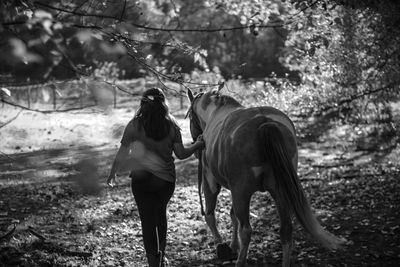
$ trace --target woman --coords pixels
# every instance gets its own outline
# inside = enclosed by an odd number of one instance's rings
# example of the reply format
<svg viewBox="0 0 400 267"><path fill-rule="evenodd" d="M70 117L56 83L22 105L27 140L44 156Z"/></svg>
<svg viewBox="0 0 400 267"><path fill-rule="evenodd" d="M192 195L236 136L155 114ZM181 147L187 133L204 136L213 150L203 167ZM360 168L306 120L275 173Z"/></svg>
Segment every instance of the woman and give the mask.
<svg viewBox="0 0 400 267"><path fill-rule="evenodd" d="M170 115L168 109L163 92L157 88L152 88L144 92L139 108L135 116L126 127L121 141L121 145L114 160L107 182L112 187L114 183L117 170L128 157L131 171L131 187L138 208L141 221L144 245L149 266L164 266L167 229L167 221L166 208L175 188L176 173L172 151L180 159L184 159L193 154L196 150L204 147L204 142L199 138L194 144L183 147L180 129Z"/></svg>

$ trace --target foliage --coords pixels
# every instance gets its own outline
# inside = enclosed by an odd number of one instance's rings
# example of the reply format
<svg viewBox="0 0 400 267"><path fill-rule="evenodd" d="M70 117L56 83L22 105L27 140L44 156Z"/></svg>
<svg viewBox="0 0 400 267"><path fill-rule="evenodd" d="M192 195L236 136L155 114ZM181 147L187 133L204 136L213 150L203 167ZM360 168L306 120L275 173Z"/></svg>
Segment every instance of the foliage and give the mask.
<svg viewBox="0 0 400 267"><path fill-rule="evenodd" d="M46 2L32 1L1 1L2 25L0 32L3 38L1 58L4 62L0 69L1 73L10 73L20 78L43 81L50 78L65 79L83 74L77 69L77 65L82 65L86 67L95 66L96 62L114 61L127 53L126 47L112 37L126 30L125 25L118 24L118 28L115 23L117 19L121 18L121 14L136 22L137 14L142 8L127 8L117 3L106 3L100 2L91 4L85 1L72 0L67 2L51 1Z"/></svg>
<svg viewBox="0 0 400 267"><path fill-rule="evenodd" d="M109 81L113 81L117 80L121 75L122 77L124 73L125 72L120 70L115 62L103 62L98 65L98 67L93 71L93 75L96 77L102 78L105 80Z"/></svg>
<svg viewBox="0 0 400 267"><path fill-rule="evenodd" d="M320 112L346 104L345 107L356 110L354 114L357 120L368 120L362 115L369 114L364 112L371 103L378 106L398 97L397 90L400 84L399 65L400 50L398 49L400 28L392 22L399 18L395 10L389 10L390 4L383 14L371 8L359 9L352 9L346 6L339 6L333 1L322 1L306 11L306 16L300 17L297 23L289 25L289 34L282 57L282 62L291 69L301 72L301 83L303 87L309 88L311 95L307 95L313 103L314 111Z"/></svg>
<svg viewBox="0 0 400 267"><path fill-rule="evenodd" d="M0 34L2 38L0 58L4 63L0 67L0 76L3 83L11 78L28 82L72 78L90 74L92 70L110 61L121 71L119 77L126 78L153 75L162 82L168 80L192 87L202 86L208 79L209 87L216 86L223 80L233 79L232 84L241 84L245 95L250 95L261 104L288 103L277 105L286 110L293 109L305 116L338 110L344 118L356 121L374 121L391 117L391 110L386 107L390 100L398 99L400 50L399 17L399 5L394 1L312 0L293 0L289 1L263 0L230 1L222 0L180 1L150 1L92 2L84 0L54 1L43 2L30 0L14 1L7 0L1 2ZM205 77L197 79L199 73ZM219 77L209 79L208 75ZM242 90L237 86L236 91Z"/></svg>
<svg viewBox="0 0 400 267"><path fill-rule="evenodd" d="M179 12L175 18L170 21L170 28L176 27L183 22L195 29L204 29L204 31L196 32L198 31L179 33L173 35L194 47L199 47L200 51L207 51L199 54L206 59L207 66L201 66L203 70L208 70L217 67L225 78L238 77L248 78L251 77L265 77L274 71L281 76L288 71L279 62L277 56L279 50L283 45L284 40L286 33L282 28L272 28L258 29L257 25L264 24L268 24L270 19L274 19L275 25L279 22L276 18L282 13L286 12L284 8L280 5L278 1L264 1L264 5L261 5L262 1L255 1L256 3L252 3L252 1L245 1L246 6L242 3L238 2L220 1L197 1L196 3L188 1L182 1ZM233 30L225 31L212 31L212 29L229 29ZM179 57L176 64L180 64ZM185 72L189 69L186 66Z"/></svg>
<svg viewBox="0 0 400 267"><path fill-rule="evenodd" d="M115 61L121 69L125 70L127 75L140 75L142 69L168 79L162 74L177 73L189 73L195 68L206 70L218 67L224 76L262 77L274 71L282 76L287 70L279 63L276 55L283 44L286 32L276 28L259 29L258 25L268 23L271 18L279 28L282 23L277 17L286 10L278 1L260 1L248 2L246 6L238 2L234 5L228 2L214 3L210 1L177 1L172 3L161 1L128 1L124 3L104 2L91 3L82 0L56 1L43 2L30 0L18 1L2 1L2 25L0 32L4 39L3 46L5 50L0 55L6 63L0 71L21 74L21 78L27 78L27 73L32 73L31 78L46 80L50 77L62 78L61 74L66 68L70 71L67 76L76 75L76 65L93 66L95 61ZM130 67L125 61L130 58Z"/></svg>

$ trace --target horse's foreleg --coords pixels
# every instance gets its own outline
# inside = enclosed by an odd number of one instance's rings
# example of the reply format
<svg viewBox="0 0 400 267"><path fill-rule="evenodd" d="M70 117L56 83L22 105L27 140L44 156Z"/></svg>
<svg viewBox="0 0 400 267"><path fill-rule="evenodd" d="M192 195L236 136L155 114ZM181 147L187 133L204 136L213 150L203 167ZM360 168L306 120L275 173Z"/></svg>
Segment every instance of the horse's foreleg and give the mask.
<svg viewBox="0 0 400 267"><path fill-rule="evenodd" d="M289 207L285 206L280 200L275 197L275 194L271 194L275 200L279 215L280 219L280 237L282 245L283 253L282 266L285 267L289 267L290 265L291 260L292 240L292 221L290 213Z"/></svg>
<svg viewBox="0 0 400 267"><path fill-rule="evenodd" d="M238 230L238 221L235 215L233 207L231 207L230 214L231 219L232 223L232 239L230 244L231 250L232 248L233 253L237 253L239 249Z"/></svg>
<svg viewBox="0 0 400 267"><path fill-rule="evenodd" d="M222 243L222 238L218 230L215 215L215 210L217 202L217 198L221 188L220 186L217 187L217 191L216 192L212 192L206 180L204 182L204 186L205 204L206 208L205 213L205 220L212 233L216 245Z"/></svg>
<svg viewBox="0 0 400 267"><path fill-rule="evenodd" d="M232 192L232 196L234 212L238 221L239 225L238 229L240 242L240 248L238 258L236 263L236 267L246 266L246 262L248 249L251 237L252 230L250 225L249 218L249 207L251 195L238 195Z"/></svg>

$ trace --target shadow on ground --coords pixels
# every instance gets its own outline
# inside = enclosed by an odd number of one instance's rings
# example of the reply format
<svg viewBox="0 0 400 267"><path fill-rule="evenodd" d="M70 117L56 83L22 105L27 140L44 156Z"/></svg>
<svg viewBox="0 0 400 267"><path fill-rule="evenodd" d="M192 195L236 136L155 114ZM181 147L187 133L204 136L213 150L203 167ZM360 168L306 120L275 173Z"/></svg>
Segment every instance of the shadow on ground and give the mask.
<svg viewBox="0 0 400 267"><path fill-rule="evenodd" d="M13 158L2 158L0 166L0 229L2 233L6 232L14 222L18 227L11 238L0 241L0 266L112 266L144 266L145 260L141 237L140 225L136 207L130 193L129 178L125 176L120 177L118 186L112 190L105 188L104 179L116 149L102 147L83 147L9 155ZM334 142L328 137L319 136L315 142L303 141L300 147L300 158L299 173L306 191L322 225L332 232L348 239L351 243L342 251L329 252L319 247L296 223L294 233L293 266L397 266L400 261L400 252L398 238L400 231L400 184L398 180L400 170L396 160L399 148L396 144L386 150L376 152L366 151L356 151L354 143L345 144L337 137ZM178 178L176 190L169 207L169 238L167 252L172 266L233 266L233 262L222 262L216 259L212 238L200 214L197 191L197 161L193 157L185 161L176 161ZM272 200L267 193L258 193L252 198L251 219L253 234L249 254L249 266L277 266L281 264L281 252L279 236L279 219ZM230 196L228 191L222 190L216 211L222 235L227 242L230 238ZM35 230L44 240L32 234L29 227ZM88 162L88 168L82 168L82 162Z"/></svg>

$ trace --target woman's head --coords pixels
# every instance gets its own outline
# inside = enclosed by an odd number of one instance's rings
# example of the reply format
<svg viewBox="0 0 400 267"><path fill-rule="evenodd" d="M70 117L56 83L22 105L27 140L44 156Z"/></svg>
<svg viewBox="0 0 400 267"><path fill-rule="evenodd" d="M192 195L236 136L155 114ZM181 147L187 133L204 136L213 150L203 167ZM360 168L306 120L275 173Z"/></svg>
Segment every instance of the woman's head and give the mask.
<svg viewBox="0 0 400 267"><path fill-rule="evenodd" d="M144 92L141 100L139 109L135 117L138 118L141 124L144 128L146 136L156 140L160 140L166 137L169 133L170 128L171 124L171 119L169 115L168 108L165 96L162 90L158 88L151 88Z"/></svg>
<svg viewBox="0 0 400 267"><path fill-rule="evenodd" d="M158 88L154 87L153 88L146 90L143 94L141 105L143 104L143 100L146 103L152 103L154 100L154 103L162 102L165 103L165 96L162 90ZM148 101L149 100L151 101Z"/></svg>

